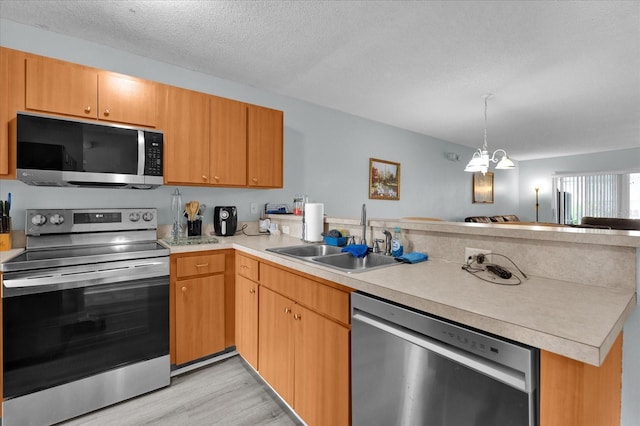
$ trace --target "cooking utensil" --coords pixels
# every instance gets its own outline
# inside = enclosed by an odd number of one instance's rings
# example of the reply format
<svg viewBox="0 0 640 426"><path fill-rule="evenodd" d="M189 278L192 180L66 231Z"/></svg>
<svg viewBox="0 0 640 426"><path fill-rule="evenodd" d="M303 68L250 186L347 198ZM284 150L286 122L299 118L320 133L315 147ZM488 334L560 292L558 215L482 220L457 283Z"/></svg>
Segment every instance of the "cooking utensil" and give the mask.
<svg viewBox="0 0 640 426"><path fill-rule="evenodd" d="M186 214L187 212L187 217L189 221L194 221L199 211L199 202L197 201L189 201L185 206Z"/></svg>

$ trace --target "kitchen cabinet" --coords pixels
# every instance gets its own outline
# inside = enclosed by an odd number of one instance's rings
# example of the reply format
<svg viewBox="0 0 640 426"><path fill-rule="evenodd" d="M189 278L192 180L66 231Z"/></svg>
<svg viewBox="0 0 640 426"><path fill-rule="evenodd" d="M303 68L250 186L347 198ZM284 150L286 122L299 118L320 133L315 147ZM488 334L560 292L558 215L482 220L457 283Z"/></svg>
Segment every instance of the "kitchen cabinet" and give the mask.
<svg viewBox="0 0 640 426"><path fill-rule="evenodd" d="M283 188L283 112L254 105L247 105L247 151L248 187Z"/></svg>
<svg viewBox="0 0 640 426"><path fill-rule="evenodd" d="M44 57L31 57L26 59L26 82L25 103L26 109L53 113L91 119L96 119L142 126L154 127L156 123L156 88L154 82Z"/></svg>
<svg viewBox="0 0 640 426"><path fill-rule="evenodd" d="M258 370L258 294L259 288L258 277L258 260L236 253L236 296L235 300L236 308L236 328L235 332L236 348L238 352L254 369Z"/></svg>
<svg viewBox="0 0 640 426"><path fill-rule="evenodd" d="M1 128L0 135L0 179L16 179L16 152L15 137L11 136L12 129L11 122L15 120L17 111L25 109L24 102L25 80L25 58L33 56L22 52L2 47L0 47L0 95L0 124Z"/></svg>
<svg viewBox="0 0 640 426"><path fill-rule="evenodd" d="M230 186L245 186L247 181L247 109L246 104L233 100L210 95L210 146L209 150L210 178L210 183L215 185Z"/></svg>
<svg viewBox="0 0 640 426"><path fill-rule="evenodd" d="M540 356L540 426L587 426L620 425L622 365L622 345L623 337L621 332L601 366L597 367L564 357L560 355L542 350Z"/></svg>
<svg viewBox="0 0 640 426"><path fill-rule="evenodd" d="M162 86L160 90L159 127L165 132L165 183L207 186L271 188L282 187L283 159L283 113L279 111L220 97L169 86Z"/></svg>
<svg viewBox="0 0 640 426"><path fill-rule="evenodd" d="M204 185L209 183L209 96L202 93L171 86L164 85L159 88L159 127L164 133L165 164L164 171L164 178L166 184Z"/></svg>
<svg viewBox="0 0 640 426"><path fill-rule="evenodd" d="M234 308L226 308L230 300L233 304L233 277L228 277L234 270L228 271L227 265L234 261L231 250L196 252L171 255L170 271L171 347L171 363L182 364L220 352L233 345L233 330L229 331L235 322L227 323L227 319L233 316Z"/></svg>
<svg viewBox="0 0 640 426"><path fill-rule="evenodd" d="M308 425L345 425L350 423L350 362L349 289L336 287L260 262L258 357L259 373Z"/></svg>

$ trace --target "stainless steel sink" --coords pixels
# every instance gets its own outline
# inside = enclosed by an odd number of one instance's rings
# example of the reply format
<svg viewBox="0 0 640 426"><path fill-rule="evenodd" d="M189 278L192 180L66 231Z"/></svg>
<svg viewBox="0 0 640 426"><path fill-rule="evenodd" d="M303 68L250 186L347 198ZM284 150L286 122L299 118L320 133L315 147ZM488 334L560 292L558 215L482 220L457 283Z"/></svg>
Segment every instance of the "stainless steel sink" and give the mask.
<svg viewBox="0 0 640 426"><path fill-rule="evenodd" d="M301 245L266 249L268 251L293 257L313 263L319 264L349 273L363 272L400 264L392 257L376 253L368 253L366 257L362 258L357 258L348 253L342 253L342 248L334 246L322 244L305 244Z"/></svg>
<svg viewBox="0 0 640 426"><path fill-rule="evenodd" d="M348 272L362 272L400 264L400 262L396 261L393 257L375 253L370 253L363 258L357 258L348 253L340 253L342 254L331 255L311 258L311 260L318 263Z"/></svg>
<svg viewBox="0 0 640 426"><path fill-rule="evenodd" d="M309 258L319 256L324 256L332 254L337 254L341 253L342 248L340 247L322 244L306 244L302 245L266 249L269 251L299 258Z"/></svg>

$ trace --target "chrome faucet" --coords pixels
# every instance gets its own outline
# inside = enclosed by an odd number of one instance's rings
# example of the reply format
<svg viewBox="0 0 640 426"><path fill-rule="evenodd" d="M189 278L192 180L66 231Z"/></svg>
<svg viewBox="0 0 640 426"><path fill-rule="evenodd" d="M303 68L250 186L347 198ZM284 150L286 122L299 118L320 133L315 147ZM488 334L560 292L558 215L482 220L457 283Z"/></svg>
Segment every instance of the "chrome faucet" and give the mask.
<svg viewBox="0 0 640 426"><path fill-rule="evenodd" d="M392 245L391 243L392 239L392 235L388 230L384 229L382 232L385 236L385 252L384 254L389 257L392 253Z"/></svg>
<svg viewBox="0 0 640 426"><path fill-rule="evenodd" d="M367 223L366 214L366 204L362 205L361 215L361 219L360 224L362 227L362 231L360 243L364 245L366 245L367 244L366 239L366 221Z"/></svg>

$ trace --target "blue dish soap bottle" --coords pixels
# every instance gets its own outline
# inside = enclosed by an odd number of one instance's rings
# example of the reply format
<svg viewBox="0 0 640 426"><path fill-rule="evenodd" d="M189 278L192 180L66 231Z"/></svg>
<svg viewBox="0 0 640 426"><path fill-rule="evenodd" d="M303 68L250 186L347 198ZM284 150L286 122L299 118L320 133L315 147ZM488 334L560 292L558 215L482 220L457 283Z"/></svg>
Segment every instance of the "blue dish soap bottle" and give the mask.
<svg viewBox="0 0 640 426"><path fill-rule="evenodd" d="M403 255L403 245L401 237L401 231L400 229L397 225L394 230L394 236L391 242L391 247L392 251L391 253L393 257L399 257Z"/></svg>

